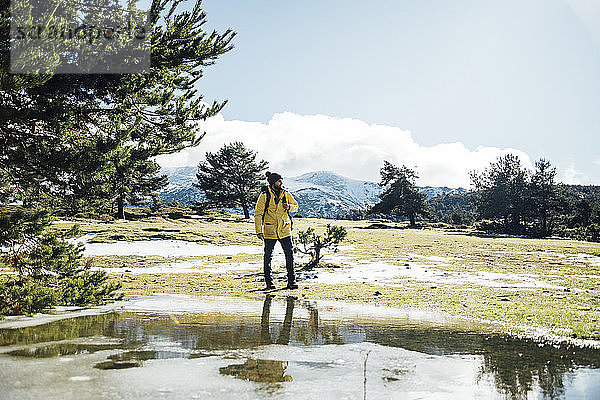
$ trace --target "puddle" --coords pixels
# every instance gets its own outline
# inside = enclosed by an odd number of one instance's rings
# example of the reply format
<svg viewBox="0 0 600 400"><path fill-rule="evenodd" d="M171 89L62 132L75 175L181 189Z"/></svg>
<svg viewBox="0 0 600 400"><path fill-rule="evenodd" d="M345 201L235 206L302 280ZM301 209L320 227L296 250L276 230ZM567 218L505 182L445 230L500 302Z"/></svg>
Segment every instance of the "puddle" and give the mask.
<svg viewBox="0 0 600 400"><path fill-rule="evenodd" d="M262 301L236 298L199 298L164 295L138 298L121 304L117 309L98 315L82 315L25 327L0 329L0 388L3 398L118 399L202 398L227 399L291 399L476 398L538 398L543 399L600 398L600 350L564 344L560 345L513 337L497 332L493 327L455 319L440 313L334 302L312 302L268 295Z"/></svg>

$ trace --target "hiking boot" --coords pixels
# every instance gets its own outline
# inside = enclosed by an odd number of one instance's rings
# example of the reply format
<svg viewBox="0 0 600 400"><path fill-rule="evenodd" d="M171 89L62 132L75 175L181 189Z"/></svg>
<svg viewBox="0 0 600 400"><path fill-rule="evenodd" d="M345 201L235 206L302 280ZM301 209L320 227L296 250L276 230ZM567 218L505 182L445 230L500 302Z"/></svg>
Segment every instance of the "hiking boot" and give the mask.
<svg viewBox="0 0 600 400"><path fill-rule="evenodd" d="M292 282L287 284L286 289L298 289L298 285L296 283Z"/></svg>

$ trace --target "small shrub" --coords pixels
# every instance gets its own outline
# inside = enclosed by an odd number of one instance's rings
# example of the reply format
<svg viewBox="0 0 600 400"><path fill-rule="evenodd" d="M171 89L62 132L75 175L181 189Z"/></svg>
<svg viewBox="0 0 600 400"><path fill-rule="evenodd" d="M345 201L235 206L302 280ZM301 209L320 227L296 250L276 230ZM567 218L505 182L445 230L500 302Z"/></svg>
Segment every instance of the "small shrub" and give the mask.
<svg viewBox="0 0 600 400"><path fill-rule="evenodd" d="M304 266L304 269L309 270L318 265L323 256L321 252L324 249L331 248L337 253L338 246L345 238L347 236L347 232L345 228L341 226L333 226L328 223L324 238L316 234L313 228L309 227L306 231L299 231L296 242L301 244L303 247L296 246L295 251L311 256L310 262Z"/></svg>
<svg viewBox="0 0 600 400"><path fill-rule="evenodd" d="M0 314L5 315L16 315L23 314L30 315L57 304L57 292L43 283L28 277L20 277L18 278L12 278L0 285Z"/></svg>
<svg viewBox="0 0 600 400"><path fill-rule="evenodd" d="M5 315L12 314L31 314L58 305L89 305L101 303L120 287L120 283L110 283L107 274L102 271L90 271L90 264L83 264L81 258L82 246L70 243L65 239L79 235L77 226L61 234L50 230L51 218L48 211L21 209L13 212L0 213L0 244L7 249L2 258L2 262L17 273L0 284L0 313Z"/></svg>

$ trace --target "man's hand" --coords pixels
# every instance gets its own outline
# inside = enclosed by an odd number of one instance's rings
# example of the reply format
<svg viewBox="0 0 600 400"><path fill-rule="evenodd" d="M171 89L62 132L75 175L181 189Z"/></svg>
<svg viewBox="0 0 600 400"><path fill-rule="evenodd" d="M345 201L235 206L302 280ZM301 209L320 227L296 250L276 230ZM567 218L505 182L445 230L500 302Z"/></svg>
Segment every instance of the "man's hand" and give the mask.
<svg viewBox="0 0 600 400"><path fill-rule="evenodd" d="M263 233L258 233L257 235L258 239L263 240L264 242L264 237Z"/></svg>

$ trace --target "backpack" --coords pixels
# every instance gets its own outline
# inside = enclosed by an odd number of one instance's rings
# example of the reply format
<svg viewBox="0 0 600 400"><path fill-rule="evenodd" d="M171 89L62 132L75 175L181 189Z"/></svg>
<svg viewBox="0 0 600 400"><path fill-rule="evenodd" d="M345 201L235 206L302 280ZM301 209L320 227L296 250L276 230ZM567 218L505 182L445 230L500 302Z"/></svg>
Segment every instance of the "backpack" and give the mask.
<svg viewBox="0 0 600 400"><path fill-rule="evenodd" d="M264 224L264 220L268 207L271 197L271 192L268 188L268 186L262 186L261 188L261 192L266 194L266 198L265 203L262 219L263 224ZM289 211L287 209L287 213L290 220L290 230L293 229L293 219ZM285 198L285 194L284 192L284 196Z"/></svg>

